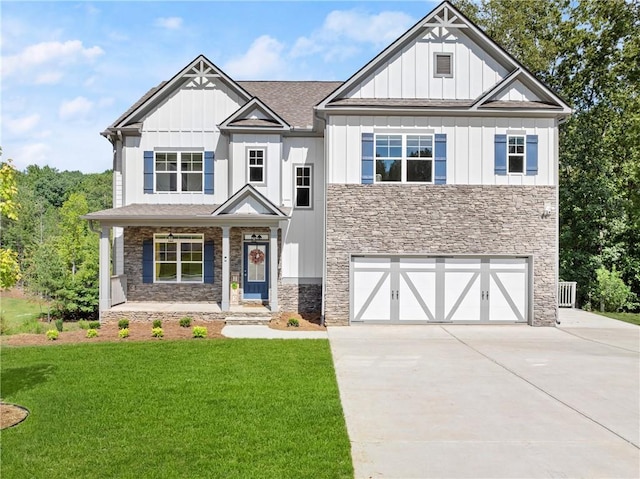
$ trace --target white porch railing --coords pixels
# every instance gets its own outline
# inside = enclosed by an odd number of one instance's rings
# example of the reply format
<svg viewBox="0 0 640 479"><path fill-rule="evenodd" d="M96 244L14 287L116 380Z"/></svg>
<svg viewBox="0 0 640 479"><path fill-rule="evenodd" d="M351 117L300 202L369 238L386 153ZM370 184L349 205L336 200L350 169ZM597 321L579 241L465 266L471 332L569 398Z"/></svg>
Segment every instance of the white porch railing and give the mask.
<svg viewBox="0 0 640 479"><path fill-rule="evenodd" d="M126 302L127 280L126 275L116 275L111 277L111 306L113 306L124 303Z"/></svg>
<svg viewBox="0 0 640 479"><path fill-rule="evenodd" d="M577 282L558 282L558 307L566 307L575 308L576 296L576 290Z"/></svg>

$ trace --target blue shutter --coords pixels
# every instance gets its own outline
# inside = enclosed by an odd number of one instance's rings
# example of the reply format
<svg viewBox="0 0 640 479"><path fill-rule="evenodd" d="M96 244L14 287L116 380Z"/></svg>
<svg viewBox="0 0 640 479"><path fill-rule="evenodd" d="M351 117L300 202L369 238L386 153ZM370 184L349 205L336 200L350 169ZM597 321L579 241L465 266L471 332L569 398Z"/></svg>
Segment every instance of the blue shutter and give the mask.
<svg viewBox="0 0 640 479"><path fill-rule="evenodd" d="M374 133L362 133L362 161L361 184L372 184L374 179Z"/></svg>
<svg viewBox="0 0 640 479"><path fill-rule="evenodd" d="M537 175L538 171L538 135L526 135L526 175Z"/></svg>
<svg viewBox="0 0 640 479"><path fill-rule="evenodd" d="M435 134L435 171L434 184L446 184L446 134Z"/></svg>
<svg viewBox="0 0 640 479"><path fill-rule="evenodd" d="M204 156L204 194L214 194L214 151L205 151Z"/></svg>
<svg viewBox="0 0 640 479"><path fill-rule="evenodd" d="M154 156L153 151L144 151L144 194L153 194Z"/></svg>
<svg viewBox="0 0 640 479"><path fill-rule="evenodd" d="M154 268L153 253L153 240L143 240L142 249L143 247L142 255L143 267L142 269L143 283L153 283L153 272Z"/></svg>
<svg viewBox="0 0 640 479"><path fill-rule="evenodd" d="M507 175L507 135L495 135L494 145L495 147L495 175Z"/></svg>
<svg viewBox="0 0 640 479"><path fill-rule="evenodd" d="M213 241L205 241L204 246L204 283L210 284L214 284L214 245Z"/></svg>

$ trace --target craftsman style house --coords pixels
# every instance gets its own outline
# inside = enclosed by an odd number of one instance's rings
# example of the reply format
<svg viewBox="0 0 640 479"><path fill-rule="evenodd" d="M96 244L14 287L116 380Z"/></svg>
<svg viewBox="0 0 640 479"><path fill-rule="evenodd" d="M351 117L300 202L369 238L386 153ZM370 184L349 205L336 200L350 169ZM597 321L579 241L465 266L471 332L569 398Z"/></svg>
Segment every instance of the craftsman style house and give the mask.
<svg viewBox="0 0 640 479"><path fill-rule="evenodd" d="M399 323L490 323L523 322L533 325L553 325L557 316L556 302L558 249L558 126L572 111L566 104L449 3L443 2L345 82L235 81L201 55L170 79L154 87L102 133L114 147L114 208L85 216L100 228L100 318L149 317L192 305L191 315L222 319L256 302L267 313L282 311L321 312L327 324L366 322Z"/></svg>

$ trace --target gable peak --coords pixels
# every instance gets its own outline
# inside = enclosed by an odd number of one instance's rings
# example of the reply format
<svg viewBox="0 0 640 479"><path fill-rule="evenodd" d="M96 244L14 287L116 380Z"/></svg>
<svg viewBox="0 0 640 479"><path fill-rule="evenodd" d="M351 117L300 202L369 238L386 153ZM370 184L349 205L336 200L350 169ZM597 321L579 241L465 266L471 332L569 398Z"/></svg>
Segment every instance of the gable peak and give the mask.
<svg viewBox="0 0 640 479"><path fill-rule="evenodd" d="M218 73L214 66L207 61L203 57L199 57L183 76L183 77L191 79L186 83L185 87L190 88L215 88L215 83L214 79L220 78L221 75Z"/></svg>

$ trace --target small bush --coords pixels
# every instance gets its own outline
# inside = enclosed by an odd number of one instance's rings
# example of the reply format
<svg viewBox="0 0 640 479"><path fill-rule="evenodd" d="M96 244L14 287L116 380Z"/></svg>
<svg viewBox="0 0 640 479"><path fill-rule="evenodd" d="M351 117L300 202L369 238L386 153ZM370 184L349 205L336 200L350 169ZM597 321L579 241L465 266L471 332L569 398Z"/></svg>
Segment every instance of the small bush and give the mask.
<svg viewBox="0 0 640 479"><path fill-rule="evenodd" d="M88 324L88 328L91 329L100 329L101 324L100 323L99 321L90 321Z"/></svg>
<svg viewBox="0 0 640 479"><path fill-rule="evenodd" d="M632 294L630 287L625 284L620 274L614 267L612 271L608 271L605 267L601 267L596 271L597 281L597 297L601 305L601 309L607 312L616 312L630 305Z"/></svg>
<svg viewBox="0 0 640 479"><path fill-rule="evenodd" d="M129 320L125 318L124 319L120 319L118 322L118 328L119 330L128 329L129 327Z"/></svg>
<svg viewBox="0 0 640 479"><path fill-rule="evenodd" d="M154 329L157 328L161 328L162 326L162 321L158 319L157 320L153 320L152 326Z"/></svg>
<svg viewBox="0 0 640 479"><path fill-rule="evenodd" d="M56 319L55 322L55 326L57 331L62 332L63 330L63 320L61 319Z"/></svg>
<svg viewBox="0 0 640 479"><path fill-rule="evenodd" d="M299 327L300 325L299 320L296 318L290 318L287 323L287 326L290 327Z"/></svg>
<svg viewBox="0 0 640 479"><path fill-rule="evenodd" d="M85 320L80 320L79 322L78 320L78 324L80 328L81 329L85 330L89 329L89 322Z"/></svg>
<svg viewBox="0 0 640 479"><path fill-rule="evenodd" d="M46 332L46 336L48 340L54 340L58 339L59 335L59 331L56 329L51 329Z"/></svg>
<svg viewBox="0 0 640 479"><path fill-rule="evenodd" d="M158 338L162 338L164 335L163 329L160 327L154 327L152 330L152 336Z"/></svg>
<svg viewBox="0 0 640 479"><path fill-rule="evenodd" d="M119 338L123 339L128 337L129 335L129 329L127 328L123 328L119 330L118 334Z"/></svg>
<svg viewBox="0 0 640 479"><path fill-rule="evenodd" d="M207 328L203 326L194 326L193 329L193 337L196 338L205 338L207 335Z"/></svg>
<svg viewBox="0 0 640 479"><path fill-rule="evenodd" d="M89 338L93 338L98 337L98 333L97 329L91 328L87 330L86 337Z"/></svg>
<svg viewBox="0 0 640 479"><path fill-rule="evenodd" d="M181 327L187 328L191 326L192 318L188 317L184 317L180 319L179 323Z"/></svg>

